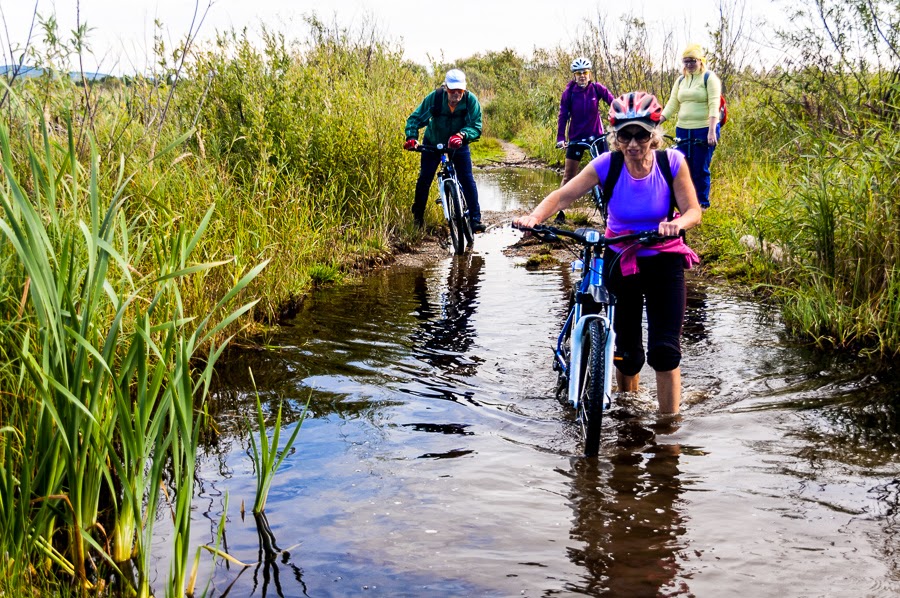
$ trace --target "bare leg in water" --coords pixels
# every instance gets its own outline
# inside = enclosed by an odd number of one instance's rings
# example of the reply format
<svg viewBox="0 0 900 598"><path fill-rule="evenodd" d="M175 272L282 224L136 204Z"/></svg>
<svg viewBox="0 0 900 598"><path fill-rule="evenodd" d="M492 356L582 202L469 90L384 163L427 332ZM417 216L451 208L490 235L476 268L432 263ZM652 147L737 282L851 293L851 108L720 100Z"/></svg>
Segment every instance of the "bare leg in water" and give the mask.
<svg viewBox="0 0 900 598"><path fill-rule="evenodd" d="M656 372L657 392L660 414L676 414L680 411L681 388L681 382L680 367L666 372ZM632 376L626 376L617 370L616 375L617 384L620 392L637 392L639 384L639 374Z"/></svg>

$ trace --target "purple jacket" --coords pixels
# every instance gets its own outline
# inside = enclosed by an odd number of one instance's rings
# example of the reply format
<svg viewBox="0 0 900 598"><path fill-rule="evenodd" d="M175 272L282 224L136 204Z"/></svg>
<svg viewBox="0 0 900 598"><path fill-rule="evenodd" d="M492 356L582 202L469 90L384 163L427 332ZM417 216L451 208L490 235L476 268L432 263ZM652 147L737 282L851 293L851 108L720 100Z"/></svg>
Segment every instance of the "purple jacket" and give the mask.
<svg viewBox="0 0 900 598"><path fill-rule="evenodd" d="M614 100L614 96L605 86L597 82L591 82L584 88L579 87L574 81L570 81L561 97L558 124L557 141L566 141L566 127L568 123L568 137L570 141L597 137L603 134L603 127L599 110L599 101L604 100L608 106Z"/></svg>

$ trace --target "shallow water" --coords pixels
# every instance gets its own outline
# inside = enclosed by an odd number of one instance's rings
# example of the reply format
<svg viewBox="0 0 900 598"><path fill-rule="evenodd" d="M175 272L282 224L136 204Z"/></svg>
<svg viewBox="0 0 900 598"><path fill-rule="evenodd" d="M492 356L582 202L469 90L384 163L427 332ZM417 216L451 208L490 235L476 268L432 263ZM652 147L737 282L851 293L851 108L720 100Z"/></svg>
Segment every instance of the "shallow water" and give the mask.
<svg viewBox="0 0 900 598"><path fill-rule="evenodd" d="M897 415L899 382L859 370L856 363L820 358L786 341L776 315L726 288L691 278L684 346L684 410L677 421L655 416L652 372L644 370L642 393L619 400L605 421L600 458L582 459L574 416L555 399L550 347L565 316L568 278L564 269L530 273L502 252L519 234L504 226L477 237L474 253L428 266L375 272L357 285L318 292L263 351L244 353L222 368L211 410L224 433L210 441L200 462L193 542L211 544L228 496L224 549L252 567L243 570L202 559L200 579L213 578L210 596L326 596L596 596L888 596L900 594L900 427ZM296 447L274 479L264 522L250 516L255 480L245 438L234 434L235 424L252 415L255 402L247 370L251 367L262 399L271 410L285 400L293 422L308 399L310 414L303 424ZM519 170L478 174L484 209L509 210L543 195L558 179ZM164 572L169 534L161 521L156 548ZM290 550L266 559L261 544Z"/></svg>

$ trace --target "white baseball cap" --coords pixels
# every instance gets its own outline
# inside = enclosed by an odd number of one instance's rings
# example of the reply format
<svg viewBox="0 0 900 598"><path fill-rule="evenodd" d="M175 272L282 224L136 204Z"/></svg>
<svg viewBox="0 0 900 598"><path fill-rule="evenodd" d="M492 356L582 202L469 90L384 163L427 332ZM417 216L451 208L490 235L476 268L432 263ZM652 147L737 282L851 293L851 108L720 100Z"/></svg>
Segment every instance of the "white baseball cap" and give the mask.
<svg viewBox="0 0 900 598"><path fill-rule="evenodd" d="M447 72L444 83L448 89L459 89L466 90L466 79L464 73L458 69L452 69Z"/></svg>

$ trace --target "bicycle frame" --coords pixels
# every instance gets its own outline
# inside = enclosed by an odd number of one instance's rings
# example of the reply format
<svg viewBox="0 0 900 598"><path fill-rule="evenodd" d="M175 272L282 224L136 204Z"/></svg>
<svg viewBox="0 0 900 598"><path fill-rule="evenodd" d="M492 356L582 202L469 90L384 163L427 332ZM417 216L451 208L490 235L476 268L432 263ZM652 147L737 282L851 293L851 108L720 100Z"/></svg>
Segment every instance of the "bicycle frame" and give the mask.
<svg viewBox="0 0 900 598"><path fill-rule="evenodd" d="M451 217L444 187L444 182L451 179L459 192L461 198L463 195L461 185L459 184L452 161L448 157L447 153L441 153L441 162L438 173L438 185L440 202L446 220L449 221ZM468 208L463 201L463 215L468 219Z"/></svg>
<svg viewBox="0 0 900 598"><path fill-rule="evenodd" d="M573 271L581 270L582 274L571 310L557 340L557 346L554 352L560 371L568 378L568 401L577 412L583 384L582 367L583 342L591 320L600 320L603 329L607 331L604 350L605 358L603 409L607 409L611 403L612 367L615 342L615 333L612 327L614 316L614 299L604 285L602 280L603 260L599 253L600 249L585 247L582 259L573 261L572 265ZM589 299L601 312L584 314L584 304ZM568 337L570 363L565 363L563 347ZM596 297L601 301L593 301Z"/></svg>
<svg viewBox="0 0 900 598"><path fill-rule="evenodd" d="M457 177L454 165L448 154L453 151L441 144L435 146L418 146L416 150L422 152L431 152L440 154L440 163L437 175L439 197L438 201L441 205L445 218L450 230L450 239L454 254L461 255L465 252L467 245L472 246L474 239L469 218L468 208L462 188ZM448 183L450 187L450 195L456 197L448 197Z"/></svg>
<svg viewBox="0 0 900 598"><path fill-rule="evenodd" d="M587 149L592 159L598 157L601 153L600 143L605 140L605 137L601 136L594 139L582 140L571 142L569 146L583 147ZM591 197L595 205L605 220L607 216L607 210L603 199L601 186L595 184L591 189Z"/></svg>
<svg viewBox="0 0 900 598"><path fill-rule="evenodd" d="M582 247L581 258L573 262L572 269L581 273L573 299L573 304L554 347L554 368L559 374L557 398L565 388L568 403L574 408L584 435L585 456L594 456L598 452L603 414L611 405L612 400L614 349L616 336L613 327L615 312L615 298L606 287L603 278L603 252L609 245L635 241L626 251L639 244L653 244L673 237L662 237L654 230L606 238L596 229L581 229L574 231L539 225L526 229L544 241L559 240L563 236L577 241Z"/></svg>
<svg viewBox="0 0 900 598"><path fill-rule="evenodd" d="M569 146L585 147L588 150L592 158L598 157L601 153L599 146L600 142L606 138L601 136L594 139L580 140L571 142Z"/></svg>

